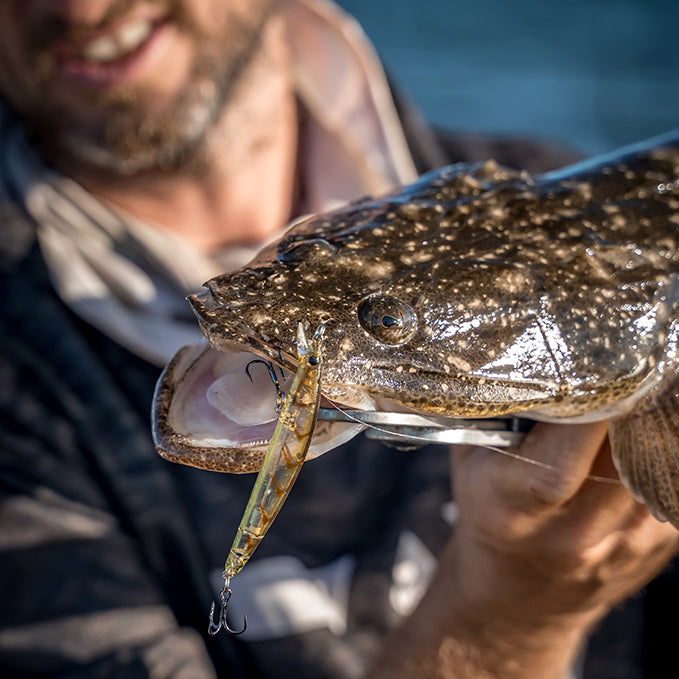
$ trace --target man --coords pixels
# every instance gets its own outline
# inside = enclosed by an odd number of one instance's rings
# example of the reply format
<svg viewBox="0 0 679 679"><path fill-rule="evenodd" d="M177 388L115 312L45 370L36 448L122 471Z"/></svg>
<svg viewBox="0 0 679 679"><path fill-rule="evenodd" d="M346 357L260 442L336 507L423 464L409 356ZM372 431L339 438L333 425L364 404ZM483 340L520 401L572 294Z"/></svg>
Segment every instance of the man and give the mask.
<svg viewBox="0 0 679 679"><path fill-rule="evenodd" d="M578 426L536 425L520 452L546 465L521 465L489 451L467 448L452 453L454 492L459 512L452 533L439 513L447 498L446 455L436 448L409 455L361 441L307 465L288 504L237 585L263 609L250 612L250 637L206 636L210 571L216 574L252 482L169 465L153 453L148 424L152 388L161 366L178 346L197 338L182 296L215 272L239 265L293 217L410 180L416 170L379 66L350 19L322 0L5 0L0 6L0 90L7 107L2 122L2 281L3 307L0 572L7 587L0 616L0 654L3 676L332 677L520 677L559 679L567 674L591 629L612 607L658 574L676 548L676 531L654 520L622 487L587 480L588 473L613 476L605 423ZM265 617L275 605L279 618Z"/></svg>

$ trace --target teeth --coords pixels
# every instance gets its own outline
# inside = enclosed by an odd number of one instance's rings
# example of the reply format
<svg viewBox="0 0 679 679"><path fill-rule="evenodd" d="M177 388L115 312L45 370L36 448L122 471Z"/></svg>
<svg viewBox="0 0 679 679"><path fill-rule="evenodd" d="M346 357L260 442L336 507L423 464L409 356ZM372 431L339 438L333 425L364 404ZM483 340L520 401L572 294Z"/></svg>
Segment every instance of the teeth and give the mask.
<svg viewBox="0 0 679 679"><path fill-rule="evenodd" d="M148 38L152 31L152 25L150 21L141 21L130 22L122 26L116 35L121 48L128 51L132 51L137 48Z"/></svg>
<svg viewBox="0 0 679 679"><path fill-rule="evenodd" d="M116 59L119 55L119 50L116 41L111 37L105 36L95 39L86 45L82 53L85 60L93 62L104 62Z"/></svg>
<svg viewBox="0 0 679 679"><path fill-rule="evenodd" d="M102 63L119 59L137 49L150 35L153 29L151 22L147 20L138 20L125 23L112 35L101 36L94 39L85 45L82 51L82 56L87 62Z"/></svg>

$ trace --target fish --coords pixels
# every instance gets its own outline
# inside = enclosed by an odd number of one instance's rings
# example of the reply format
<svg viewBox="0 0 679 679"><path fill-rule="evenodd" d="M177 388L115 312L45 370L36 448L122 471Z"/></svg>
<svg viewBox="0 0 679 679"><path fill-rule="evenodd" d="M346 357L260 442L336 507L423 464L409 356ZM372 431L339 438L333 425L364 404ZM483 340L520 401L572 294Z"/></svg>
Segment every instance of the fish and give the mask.
<svg viewBox="0 0 679 679"><path fill-rule="evenodd" d="M571 423L608 420L612 454L622 480L656 517L679 526L679 384L677 373L679 286L679 132L674 132L539 176L506 168L492 161L447 166L424 174L413 183L377 197L367 196L333 211L303 219L241 269L209 279L204 292L188 297L206 341L180 350L164 370L154 397L153 432L157 451L168 460L207 469L230 472L256 471L261 465L276 422L275 393L266 372L248 387L243 368L255 355L271 362L289 381L296 368L296 327L324 325L322 403L350 409L396 411L464 418L523 417L539 421ZM308 457L329 451L357 434L363 425L318 421Z"/></svg>

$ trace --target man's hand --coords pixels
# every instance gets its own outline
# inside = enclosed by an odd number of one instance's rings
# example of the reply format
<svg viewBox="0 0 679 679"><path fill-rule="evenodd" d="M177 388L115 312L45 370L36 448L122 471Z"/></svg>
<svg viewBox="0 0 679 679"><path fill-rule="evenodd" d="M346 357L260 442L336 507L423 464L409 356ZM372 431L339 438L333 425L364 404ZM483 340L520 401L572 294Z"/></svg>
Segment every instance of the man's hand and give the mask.
<svg viewBox="0 0 679 679"><path fill-rule="evenodd" d="M392 674L376 672L369 676L420 677L560 679L569 667L588 630L615 604L641 587L661 569L677 549L679 534L672 526L656 521L619 482L611 461L606 422L583 425L536 424L516 452L529 461L517 460L498 451L474 447L455 447L452 452L454 496L461 512L451 540L441 559L438 572L419 608L397 633L377 666ZM609 483L589 476L611 478Z"/></svg>
<svg viewBox="0 0 679 679"><path fill-rule="evenodd" d="M566 617L576 615L597 620L619 601L641 587L657 573L675 551L679 534L671 525L657 522L619 481L611 460L606 422L584 425L536 424L519 449L520 454L533 462L522 461L480 448L453 449L454 494L461 512L455 539L459 550L457 564L465 595L479 613L491 617L498 615L517 622Z"/></svg>

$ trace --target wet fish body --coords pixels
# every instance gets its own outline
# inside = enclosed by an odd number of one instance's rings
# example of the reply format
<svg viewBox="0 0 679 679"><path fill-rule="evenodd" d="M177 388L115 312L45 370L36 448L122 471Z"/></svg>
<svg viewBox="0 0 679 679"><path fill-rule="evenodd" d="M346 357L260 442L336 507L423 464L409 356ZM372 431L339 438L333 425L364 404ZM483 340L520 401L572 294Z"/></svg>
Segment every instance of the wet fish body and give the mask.
<svg viewBox="0 0 679 679"><path fill-rule="evenodd" d="M176 357L159 384L155 410L157 446L168 458L202 467L235 471L256 468L260 454L252 443L219 446L219 434L209 441L193 439L186 415L177 429L173 414L178 390L199 384L197 365L206 364L216 380L219 352L250 351L294 371L296 326L300 321L313 328L325 323L323 395L346 406L368 409L402 409L460 417L490 417L518 413L531 418L569 422L619 417L612 435L618 465L630 486L659 515L679 516L674 481L677 464L670 449L679 441L674 414L679 276L679 137L669 136L536 178L489 163L452 166L428 173L413 184L379 198L365 198L340 210L299 222L244 269L209 280L206 293L189 298L210 346L220 351L193 349ZM653 438L654 452L639 462L637 429L652 422L663 431ZM660 402L668 412L657 422Z"/></svg>

